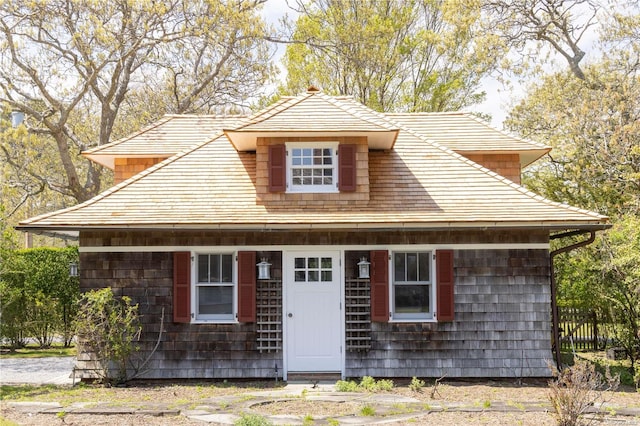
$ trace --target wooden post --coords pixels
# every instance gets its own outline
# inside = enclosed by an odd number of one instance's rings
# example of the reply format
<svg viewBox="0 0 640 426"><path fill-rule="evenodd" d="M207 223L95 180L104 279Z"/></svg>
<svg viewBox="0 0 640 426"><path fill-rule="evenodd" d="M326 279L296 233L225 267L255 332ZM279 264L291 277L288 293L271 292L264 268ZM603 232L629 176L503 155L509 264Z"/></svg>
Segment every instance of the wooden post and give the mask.
<svg viewBox="0 0 640 426"><path fill-rule="evenodd" d="M593 350L598 350L598 331L597 316L595 310L590 313L592 314L593 324L593 329L592 333L593 337Z"/></svg>

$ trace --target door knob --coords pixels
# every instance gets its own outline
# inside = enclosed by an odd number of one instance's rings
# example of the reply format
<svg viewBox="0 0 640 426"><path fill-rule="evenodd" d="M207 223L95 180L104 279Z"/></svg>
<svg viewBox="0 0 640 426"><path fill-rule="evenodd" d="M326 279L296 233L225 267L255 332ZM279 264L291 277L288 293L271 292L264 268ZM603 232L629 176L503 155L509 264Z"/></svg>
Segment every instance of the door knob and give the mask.
<svg viewBox="0 0 640 426"><path fill-rule="evenodd" d="M292 313L288 313L288 317L291 318L293 317L293 314Z"/></svg>

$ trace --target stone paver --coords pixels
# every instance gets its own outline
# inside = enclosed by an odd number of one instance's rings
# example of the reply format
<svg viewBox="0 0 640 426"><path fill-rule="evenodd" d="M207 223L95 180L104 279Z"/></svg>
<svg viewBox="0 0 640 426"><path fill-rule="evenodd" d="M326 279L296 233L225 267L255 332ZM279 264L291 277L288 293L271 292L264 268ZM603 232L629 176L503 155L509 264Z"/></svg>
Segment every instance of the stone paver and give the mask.
<svg viewBox="0 0 640 426"><path fill-rule="evenodd" d="M342 424L362 425L367 424L381 424L396 421L410 421L431 412L445 411L471 412L486 411L515 412L533 412L548 411L552 408L547 403L534 402L515 405L494 401L490 407L480 407L476 404L461 402L448 402L440 401L427 407L416 399L399 395L336 392L334 386L322 384L313 388L308 384L295 383L278 389L251 392L233 396L228 395L206 399L196 407L171 408L162 404L135 402L135 406L78 402L66 406L53 402L6 402L8 406L25 413L48 413L54 415L60 412L80 414L148 414L159 416L171 416L180 415L206 423L232 425L239 419L238 412L256 413L253 407L261 403L302 397L312 401L345 402L349 401L365 403L374 409L376 416L364 417L355 415L332 417ZM18 358L10 359L0 358L0 384L26 383L31 384L72 384L71 374L75 359L70 357L36 359ZM640 408L625 407L616 409L616 417L626 417L624 424L640 424ZM266 416L274 425L287 424L296 425L305 423L303 416L287 415ZM392 413L400 403L409 411L401 414ZM593 407L593 411L610 412L609 407Z"/></svg>

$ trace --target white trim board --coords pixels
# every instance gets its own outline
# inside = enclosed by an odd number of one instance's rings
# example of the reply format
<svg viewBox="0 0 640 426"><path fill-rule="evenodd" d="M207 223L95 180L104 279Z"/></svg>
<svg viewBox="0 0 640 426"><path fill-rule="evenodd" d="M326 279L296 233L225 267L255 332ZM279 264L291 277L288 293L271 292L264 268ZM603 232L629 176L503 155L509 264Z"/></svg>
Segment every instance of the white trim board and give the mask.
<svg viewBox="0 0 640 426"><path fill-rule="evenodd" d="M352 251L363 250L400 250L417 247L433 250L443 249L464 250L490 250L513 249L536 249L549 250L549 243L479 243L475 244L408 244L396 245L392 244L386 245L275 245L259 246L213 246L209 245L195 246L80 246L78 251L82 253L139 252L171 252L182 251L203 252L215 250L232 251L242 250L251 251L274 251L305 250L327 250L327 249Z"/></svg>

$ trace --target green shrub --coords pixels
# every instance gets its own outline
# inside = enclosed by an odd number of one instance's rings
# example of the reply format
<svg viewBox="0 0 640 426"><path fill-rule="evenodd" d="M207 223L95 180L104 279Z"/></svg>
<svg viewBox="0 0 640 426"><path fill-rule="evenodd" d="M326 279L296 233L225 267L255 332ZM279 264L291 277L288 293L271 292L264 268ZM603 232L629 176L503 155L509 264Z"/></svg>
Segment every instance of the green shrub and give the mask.
<svg viewBox="0 0 640 426"><path fill-rule="evenodd" d="M409 385L409 387L412 391L417 392L422 392L423 387L425 386L425 382L422 380L414 376L411 381Z"/></svg>
<svg viewBox="0 0 640 426"><path fill-rule="evenodd" d="M48 347L56 335L62 336L66 347L71 344L74 333L72 325L79 296L79 286L78 277L69 277L69 263L78 261L77 246L67 248L40 248L20 250L3 250L0 254L0 298L2 317L0 328L0 337L8 339L13 349L23 346L25 337L35 338L41 347Z"/></svg>
<svg viewBox="0 0 640 426"><path fill-rule="evenodd" d="M391 391L394 387L394 383L392 380L388 379L382 379L377 381L375 390L373 391Z"/></svg>
<svg viewBox="0 0 640 426"><path fill-rule="evenodd" d="M359 391L359 388L357 383L353 381L346 381L340 380L338 381L337 381L335 386L337 391L342 392L355 392Z"/></svg>
<svg viewBox="0 0 640 426"><path fill-rule="evenodd" d="M236 426L270 426L273 424L269 420L262 416L257 414L249 414L241 413L240 418L233 424Z"/></svg>
<svg viewBox="0 0 640 426"><path fill-rule="evenodd" d="M106 383L122 383L130 379L127 369L130 364L132 354L140 349L134 343L139 337L141 330L138 314L138 305L132 305L130 297L124 296L116 299L110 287L98 290L93 290L84 294L81 300L76 321L76 328L78 339L78 348L93 355L100 368L98 372L102 381Z"/></svg>
<svg viewBox="0 0 640 426"><path fill-rule="evenodd" d="M375 409L372 407L368 405L366 405L361 408L360 413L363 416L375 416Z"/></svg>
<svg viewBox="0 0 640 426"><path fill-rule="evenodd" d="M370 392L389 391L393 389L394 385L393 380L386 380L382 379L377 381L371 376L364 376L359 384L354 381L343 381L341 380L336 382L336 390L342 392L364 392L362 391Z"/></svg>

